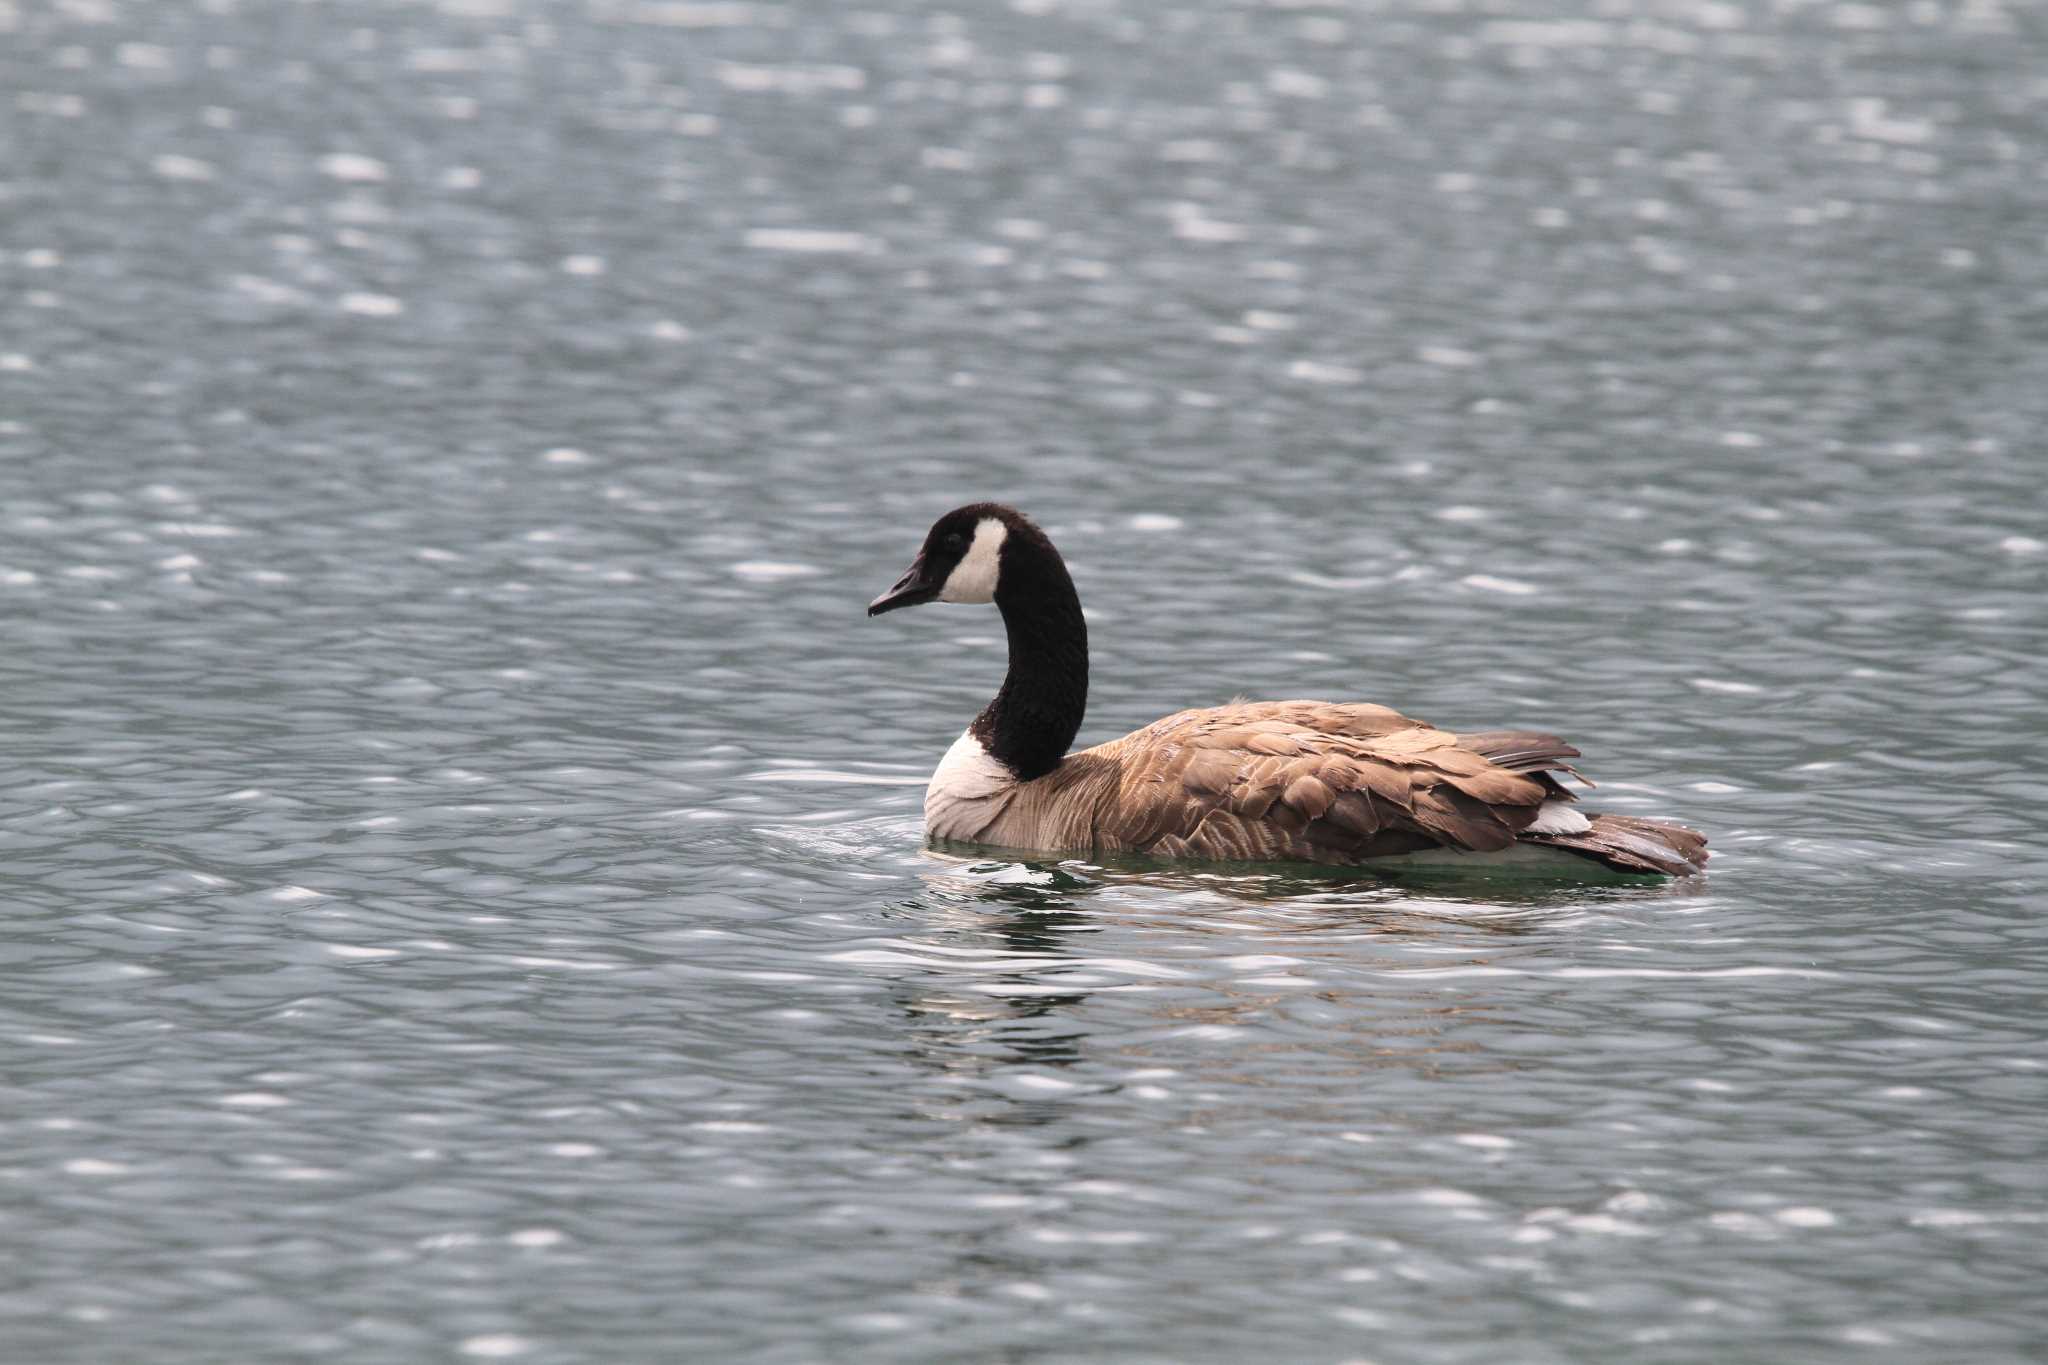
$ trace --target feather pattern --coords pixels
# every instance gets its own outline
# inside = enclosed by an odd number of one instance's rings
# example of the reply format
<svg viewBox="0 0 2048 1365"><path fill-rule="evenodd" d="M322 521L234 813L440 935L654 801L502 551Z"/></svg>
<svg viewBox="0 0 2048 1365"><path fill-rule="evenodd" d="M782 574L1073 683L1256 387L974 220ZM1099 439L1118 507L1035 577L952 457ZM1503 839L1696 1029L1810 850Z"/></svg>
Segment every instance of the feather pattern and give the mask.
<svg viewBox="0 0 2048 1365"><path fill-rule="evenodd" d="M1339 863L1436 844L1484 852L1510 845L1551 793L1542 783L1497 766L1461 745L1458 737L1377 706L1306 701L1243 703L1176 713L1119 740L1074 754L1046 777L1011 790L1000 814L978 833L985 842L1043 848L1048 834L1067 847L1227 858L1298 859Z"/></svg>
<svg viewBox="0 0 2048 1365"><path fill-rule="evenodd" d="M1180 858L1349 864L1436 848L1488 854L1525 842L1578 854L1620 871L1676 875L1698 870L1705 858L1705 838L1682 826L1626 816L1594 815L1585 831L1563 834L1529 833L1546 801L1571 798L1548 774L1579 752L1550 736L1516 735L1513 747L1444 731L1377 706L1310 701L1240 703L1176 713L1118 740L1071 754L1047 775L982 797L976 828L933 830L940 837L1035 850L1128 851ZM1519 772L1480 751L1504 751Z"/></svg>

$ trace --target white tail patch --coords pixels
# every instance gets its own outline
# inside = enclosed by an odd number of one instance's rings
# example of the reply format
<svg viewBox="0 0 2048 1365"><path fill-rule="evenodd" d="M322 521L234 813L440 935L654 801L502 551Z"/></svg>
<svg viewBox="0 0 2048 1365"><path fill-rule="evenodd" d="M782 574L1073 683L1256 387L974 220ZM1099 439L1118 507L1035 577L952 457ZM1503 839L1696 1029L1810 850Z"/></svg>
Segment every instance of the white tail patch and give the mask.
<svg viewBox="0 0 2048 1365"><path fill-rule="evenodd" d="M938 596L939 601L951 603L987 603L993 601L1000 570L1000 550L1007 537L1007 525L996 517L984 517L976 526L974 538L965 555L948 576Z"/></svg>
<svg viewBox="0 0 2048 1365"><path fill-rule="evenodd" d="M1564 801L1548 800L1539 807L1538 816L1523 832L1533 834L1571 834L1584 832L1590 828L1590 820Z"/></svg>

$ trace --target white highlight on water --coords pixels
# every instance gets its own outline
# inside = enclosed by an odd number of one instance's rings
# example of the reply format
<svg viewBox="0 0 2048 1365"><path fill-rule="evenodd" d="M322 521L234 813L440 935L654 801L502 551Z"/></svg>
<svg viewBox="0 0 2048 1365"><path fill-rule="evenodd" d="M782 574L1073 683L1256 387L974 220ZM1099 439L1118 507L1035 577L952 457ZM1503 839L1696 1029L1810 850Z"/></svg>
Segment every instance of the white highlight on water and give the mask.
<svg viewBox="0 0 2048 1365"><path fill-rule="evenodd" d="M388 179L388 171L384 163L368 156L351 153L334 153L320 157L316 163L317 169L324 175L340 181L358 183L379 183Z"/></svg>
<svg viewBox="0 0 2048 1365"><path fill-rule="evenodd" d="M864 89L867 83L865 72L858 67L830 64L804 65L751 64L732 61L721 61L714 64L713 73L719 83L733 90L751 93L809 94L828 91L852 92Z"/></svg>
<svg viewBox="0 0 2048 1365"><path fill-rule="evenodd" d="M1521 580L1485 574L1471 574L1460 580L1463 585L1476 589L1514 595L1531 595L1538 591L1537 585Z"/></svg>
<svg viewBox="0 0 2048 1365"><path fill-rule="evenodd" d="M1424 363L1451 368L1470 368L1481 364L1481 358L1477 353L1456 347L1438 345L1420 346L1415 356Z"/></svg>
<svg viewBox="0 0 2048 1365"><path fill-rule="evenodd" d="M556 1245L565 1240L563 1232L552 1228L532 1228L518 1230L508 1234L506 1241L513 1245L525 1248L537 1249Z"/></svg>
<svg viewBox="0 0 2048 1365"><path fill-rule="evenodd" d="M757 582L768 582L817 574L821 571L815 567L799 563L772 561L744 561L733 565L731 570L736 577Z"/></svg>
<svg viewBox="0 0 2048 1365"><path fill-rule="evenodd" d="M1804 1206L1795 1206L1778 1210L1774 1216L1778 1222L1787 1226L1802 1228L1822 1228L1834 1226L1837 1220L1833 1213L1823 1208Z"/></svg>
<svg viewBox="0 0 2048 1365"><path fill-rule="evenodd" d="M387 317L396 316L404 312L405 306L402 300L393 296L369 292L349 292L340 298L338 305L342 311L360 316L375 317Z"/></svg>
<svg viewBox="0 0 2048 1365"><path fill-rule="evenodd" d="M206 182L216 178L215 168L209 163L193 157L168 153L156 156L151 163L151 168L159 177L170 180L196 182Z"/></svg>
<svg viewBox="0 0 2048 1365"><path fill-rule="evenodd" d="M814 229L782 228L756 228L747 230L743 240L746 247L753 249L805 253L863 253L877 250L878 244L872 236L858 232Z"/></svg>
<svg viewBox="0 0 2048 1365"><path fill-rule="evenodd" d="M1362 371L1352 367L1310 360L1298 360L1289 365L1287 373L1290 377L1308 382L1330 384L1353 384L1361 382L1365 376Z"/></svg>

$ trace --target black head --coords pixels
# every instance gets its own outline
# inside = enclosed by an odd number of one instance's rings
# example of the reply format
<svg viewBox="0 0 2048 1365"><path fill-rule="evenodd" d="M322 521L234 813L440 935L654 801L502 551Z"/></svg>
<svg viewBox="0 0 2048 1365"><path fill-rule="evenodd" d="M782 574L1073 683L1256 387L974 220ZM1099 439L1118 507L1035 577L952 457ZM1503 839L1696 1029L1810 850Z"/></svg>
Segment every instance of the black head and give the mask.
<svg viewBox="0 0 2048 1365"><path fill-rule="evenodd" d="M929 602L982 603L994 601L1001 582L1004 562L1012 540L1044 542L1043 533L1018 511L1005 505L983 502L960 507L939 518L930 529L920 551L894 586L868 604L869 616Z"/></svg>
<svg viewBox="0 0 2048 1365"><path fill-rule="evenodd" d="M869 615L933 601L998 604L1009 640L1009 666L1002 688L968 728L976 744L1019 779L1030 781L1056 768L1078 731L1086 710L1088 665L1086 621L1065 562L1042 531L1019 512L997 503L976 503L949 512L932 526L920 551L898 582L868 605Z"/></svg>

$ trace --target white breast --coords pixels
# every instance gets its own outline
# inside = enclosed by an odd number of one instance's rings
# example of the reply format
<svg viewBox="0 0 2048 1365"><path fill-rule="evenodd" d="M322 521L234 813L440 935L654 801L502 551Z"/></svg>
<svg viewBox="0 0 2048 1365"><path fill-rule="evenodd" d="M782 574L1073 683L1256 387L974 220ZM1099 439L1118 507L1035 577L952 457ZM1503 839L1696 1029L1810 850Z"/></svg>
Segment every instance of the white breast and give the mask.
<svg viewBox="0 0 2048 1365"><path fill-rule="evenodd" d="M1011 771L991 756L969 730L964 732L947 751L930 780L925 797L925 822L929 837L970 841L976 840L1003 811L1018 781Z"/></svg>

